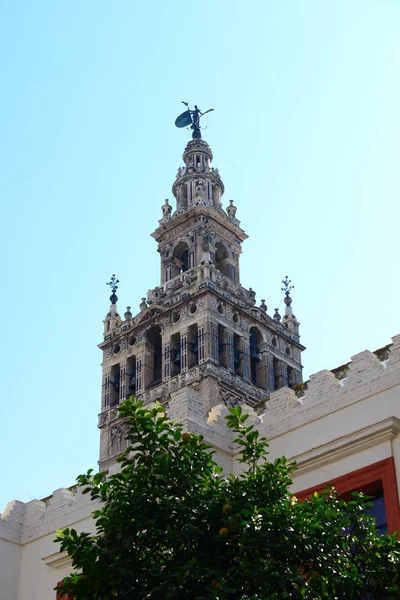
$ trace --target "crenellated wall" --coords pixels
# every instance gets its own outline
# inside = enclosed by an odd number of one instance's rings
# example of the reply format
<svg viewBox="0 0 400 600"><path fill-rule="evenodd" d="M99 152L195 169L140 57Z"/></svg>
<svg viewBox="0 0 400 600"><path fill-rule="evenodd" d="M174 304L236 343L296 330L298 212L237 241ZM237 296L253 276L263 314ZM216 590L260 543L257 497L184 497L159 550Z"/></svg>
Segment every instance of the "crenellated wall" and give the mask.
<svg viewBox="0 0 400 600"><path fill-rule="evenodd" d="M311 422L333 412L377 394L400 384L400 335L392 338L392 343L387 360L382 361L373 353L367 350L353 356L347 370L347 377L338 380L332 371L324 370L310 376L310 380L299 387L300 394L289 388L284 388L272 393L265 407L265 411L262 416L262 431L266 437L271 438Z"/></svg>
<svg viewBox="0 0 400 600"><path fill-rule="evenodd" d="M292 489L297 492L344 475L382 460L393 459L398 483L400 479L400 334L392 339L392 345L382 353L362 352L354 356L349 364L333 371L321 371L311 376L309 381L293 389L284 388L272 393L269 399L259 409L259 414L247 405L251 423L256 423L269 442L271 459L283 455L297 463ZM92 532L95 527L90 513L99 506L74 488L61 488L45 499L24 503L16 501L10 502L0 517L0 600L55 600L54 585L69 572L70 562L65 555L60 554L54 540L56 529L72 526L78 530ZM168 402L168 413L171 418L180 421L186 430L204 436L206 442L215 448L215 458L226 472L238 472L242 469L237 460L238 449L233 442L232 432L227 428L225 418L229 408L221 400L231 404L233 396L219 396L217 402L213 398L215 386L202 387L195 383L171 392Z"/></svg>

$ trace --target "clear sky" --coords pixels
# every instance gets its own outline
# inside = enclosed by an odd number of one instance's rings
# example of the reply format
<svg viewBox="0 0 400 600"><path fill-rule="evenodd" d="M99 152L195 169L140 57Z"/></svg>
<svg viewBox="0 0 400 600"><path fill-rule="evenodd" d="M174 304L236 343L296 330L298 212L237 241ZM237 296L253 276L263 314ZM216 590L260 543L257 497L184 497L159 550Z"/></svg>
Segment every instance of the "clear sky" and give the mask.
<svg viewBox="0 0 400 600"><path fill-rule="evenodd" d="M400 2L393 0L280 0L206 0L201 2L110 0L4 1L0 3L0 168L2 289L0 312L2 320L0 422L2 468L0 490L0 510L12 498L28 501L74 483L76 475L97 464L99 434L96 426L101 394L101 352L95 347L102 339L102 321L109 307L107 281L113 272L120 278L119 309L122 314L129 303L136 313L141 297L159 282L159 257L150 233L156 228L164 198L172 198L171 188L189 132L174 128L174 119L183 110L182 99L215 110L203 120L209 126L202 134L210 144L225 185L224 206L233 197L244 229L251 237L245 242L241 265L242 283L256 290L258 302L265 297L271 315L276 305L283 309L281 281L287 273L295 285L292 307L301 324L305 375L344 364L358 351L382 347L400 332L398 260L399 256Z"/></svg>

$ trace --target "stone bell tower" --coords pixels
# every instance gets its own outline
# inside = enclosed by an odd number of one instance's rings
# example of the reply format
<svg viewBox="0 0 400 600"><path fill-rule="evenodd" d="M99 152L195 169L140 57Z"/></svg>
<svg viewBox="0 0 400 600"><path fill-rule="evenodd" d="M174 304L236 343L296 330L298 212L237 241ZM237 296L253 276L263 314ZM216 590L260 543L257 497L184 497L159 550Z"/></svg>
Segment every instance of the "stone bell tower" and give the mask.
<svg viewBox="0 0 400 600"><path fill-rule="evenodd" d="M206 414L217 404L233 405L244 402L254 407L273 391L283 386L294 386L302 381L301 353L304 349L299 340L299 324L291 309L290 280L284 280L285 312L282 319L277 308L271 318L264 300L257 306L255 290L243 288L240 281L240 258L243 243L247 237L236 216L237 210L231 199L224 211L221 202L224 186L218 170L211 166L213 157L210 147L199 135L197 128L183 153L183 166L179 168L172 189L176 202L175 212L167 199L162 207L162 218L152 236L157 242L161 269L160 284L148 292L139 305L139 312L133 315L129 306L122 320L117 309L117 281L114 276L110 283L112 290L110 309L104 321L104 341L100 344L103 354L102 406L98 421L101 432L100 469L108 468L124 448L125 424L118 419L117 405L132 394L147 404L158 401L167 406L178 398L183 407L195 394Z"/></svg>

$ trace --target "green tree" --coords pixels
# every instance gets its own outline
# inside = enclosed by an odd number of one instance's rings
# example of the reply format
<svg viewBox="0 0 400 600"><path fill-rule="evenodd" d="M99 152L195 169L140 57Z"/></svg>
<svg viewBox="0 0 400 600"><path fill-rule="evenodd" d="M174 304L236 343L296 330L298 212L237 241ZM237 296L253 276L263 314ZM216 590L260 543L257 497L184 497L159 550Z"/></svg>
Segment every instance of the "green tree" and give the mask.
<svg viewBox="0 0 400 600"><path fill-rule="evenodd" d="M115 598L134 600L206 600L214 598L232 600L313 599L386 599L399 597L400 544L394 535L379 536L375 531L374 520L364 513L366 502L360 494L346 504L332 488L300 504L288 491L294 466L282 458L272 463L267 460L267 443L253 425L246 425L247 417L239 406L230 410L226 423L235 433L244 470L240 476L224 476L201 437L183 431L182 425L169 421L161 405L148 409L132 399L121 406L120 413L128 422L130 447L120 458L121 471L107 478L91 471L78 477L78 482L93 500L101 500L101 509L94 512L97 532L94 536L68 529L58 532L57 540L72 559L74 571L58 589L78 600L103 600Z"/></svg>

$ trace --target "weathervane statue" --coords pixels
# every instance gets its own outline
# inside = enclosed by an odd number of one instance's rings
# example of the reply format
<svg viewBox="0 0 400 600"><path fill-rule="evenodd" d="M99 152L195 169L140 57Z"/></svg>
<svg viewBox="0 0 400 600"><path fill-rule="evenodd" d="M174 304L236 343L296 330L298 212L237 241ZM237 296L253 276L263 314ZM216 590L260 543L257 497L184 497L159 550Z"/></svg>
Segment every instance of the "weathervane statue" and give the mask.
<svg viewBox="0 0 400 600"><path fill-rule="evenodd" d="M201 139L200 118L209 112L213 111L215 109L210 109L202 113L196 104L194 107L194 110L190 110L189 103L182 101L185 106L187 106L187 110L177 117L175 121L175 125L180 128L191 126L189 128L193 129L192 138L195 139Z"/></svg>

